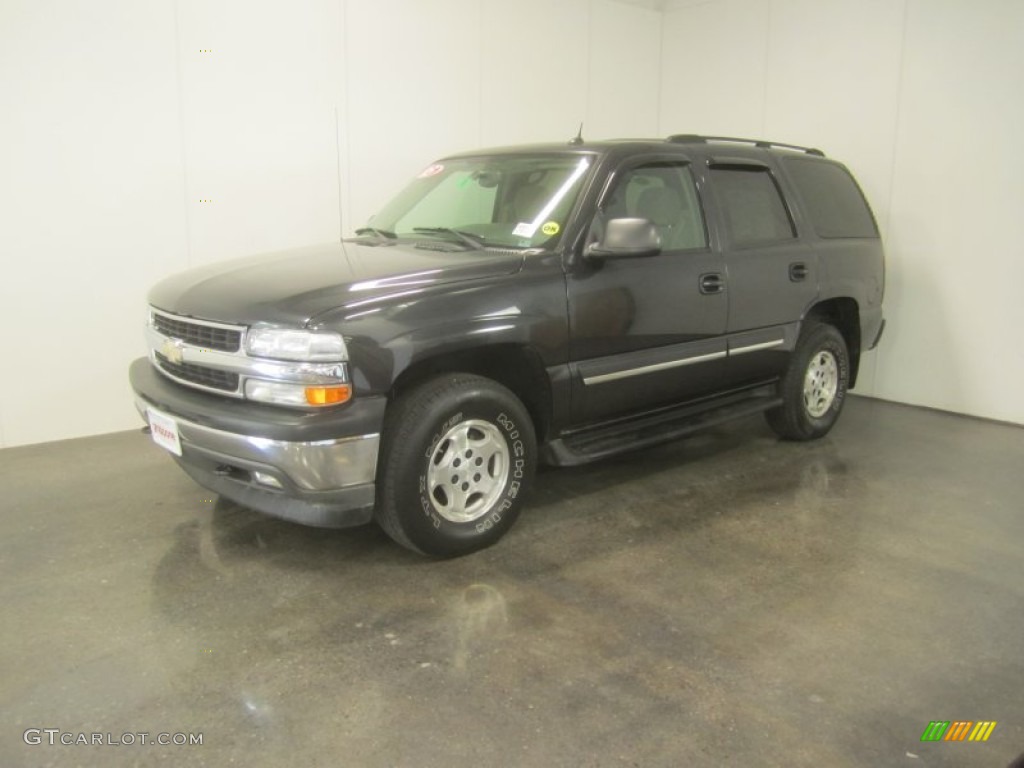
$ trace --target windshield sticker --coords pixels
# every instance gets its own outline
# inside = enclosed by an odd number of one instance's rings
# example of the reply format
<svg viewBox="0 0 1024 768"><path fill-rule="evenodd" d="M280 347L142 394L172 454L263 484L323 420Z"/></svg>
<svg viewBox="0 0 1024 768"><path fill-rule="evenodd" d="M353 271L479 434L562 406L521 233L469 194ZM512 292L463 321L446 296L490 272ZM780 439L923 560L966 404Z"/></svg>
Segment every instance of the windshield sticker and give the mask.
<svg viewBox="0 0 1024 768"><path fill-rule="evenodd" d="M515 227L512 234L518 237L532 238L536 230L536 226L531 223L520 222Z"/></svg>
<svg viewBox="0 0 1024 768"><path fill-rule="evenodd" d="M417 178L429 178L443 172L444 168L444 164L434 164L429 166L420 173Z"/></svg>
<svg viewBox="0 0 1024 768"><path fill-rule="evenodd" d="M541 230L544 235L551 236L557 235L560 230L560 225L555 221L548 221L541 226Z"/></svg>

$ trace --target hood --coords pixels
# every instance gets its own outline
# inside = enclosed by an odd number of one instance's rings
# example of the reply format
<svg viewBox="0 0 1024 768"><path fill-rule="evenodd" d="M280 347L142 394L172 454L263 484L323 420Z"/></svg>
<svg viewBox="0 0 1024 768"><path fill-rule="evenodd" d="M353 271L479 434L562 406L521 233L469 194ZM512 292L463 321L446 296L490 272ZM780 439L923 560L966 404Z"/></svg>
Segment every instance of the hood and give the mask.
<svg viewBox="0 0 1024 768"><path fill-rule="evenodd" d="M159 282L149 293L149 304L175 314L241 325L260 323L300 326L324 312L339 308L368 306L387 299L413 295L440 284L512 274L521 268L524 255L511 251L434 250L403 244L374 246L348 242L276 252L216 263L180 273Z"/></svg>

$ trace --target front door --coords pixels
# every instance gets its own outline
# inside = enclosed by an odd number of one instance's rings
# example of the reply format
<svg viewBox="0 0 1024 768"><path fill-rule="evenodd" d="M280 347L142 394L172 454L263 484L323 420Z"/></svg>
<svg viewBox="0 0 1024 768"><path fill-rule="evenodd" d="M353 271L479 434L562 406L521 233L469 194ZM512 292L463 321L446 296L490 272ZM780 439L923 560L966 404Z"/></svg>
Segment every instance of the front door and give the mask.
<svg viewBox="0 0 1024 768"><path fill-rule="evenodd" d="M574 423L585 424L609 420L623 414L689 400L719 389L725 365L727 304L721 258L709 248L707 231L694 177L687 161L653 157L633 160L616 171L598 203L595 229L611 218L635 217L653 220L661 236L662 252L656 256L600 260L579 259L567 278L570 328Z"/></svg>

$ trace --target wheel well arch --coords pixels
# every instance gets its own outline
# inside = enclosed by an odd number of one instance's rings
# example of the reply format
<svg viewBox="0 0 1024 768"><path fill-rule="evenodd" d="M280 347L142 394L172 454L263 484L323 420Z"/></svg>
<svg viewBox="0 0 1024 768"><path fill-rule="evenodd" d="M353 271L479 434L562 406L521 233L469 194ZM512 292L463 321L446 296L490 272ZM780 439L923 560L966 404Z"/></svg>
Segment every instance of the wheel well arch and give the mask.
<svg viewBox="0 0 1024 768"><path fill-rule="evenodd" d="M843 336L847 346L850 362L850 376L849 387L853 388L856 383L861 353L861 329L859 305L855 299L848 297L836 297L819 302L811 307L805 317L805 321L809 319L816 319L833 325Z"/></svg>
<svg viewBox="0 0 1024 768"><path fill-rule="evenodd" d="M401 372L388 392L388 400L392 401L430 378L447 373L467 373L482 376L505 386L523 403L533 422L538 441L543 443L552 420L552 399L550 382L539 354L527 345L509 343L441 353L414 362Z"/></svg>

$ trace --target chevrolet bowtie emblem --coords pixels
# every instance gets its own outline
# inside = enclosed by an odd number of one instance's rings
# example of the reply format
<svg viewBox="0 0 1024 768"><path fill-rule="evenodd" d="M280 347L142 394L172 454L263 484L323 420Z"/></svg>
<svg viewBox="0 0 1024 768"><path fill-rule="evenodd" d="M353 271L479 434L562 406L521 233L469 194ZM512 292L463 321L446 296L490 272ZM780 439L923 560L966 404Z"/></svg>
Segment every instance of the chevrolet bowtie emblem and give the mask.
<svg viewBox="0 0 1024 768"><path fill-rule="evenodd" d="M160 351L161 355L171 362L177 364L183 363L183 345L181 341L174 339L165 339L161 346Z"/></svg>

